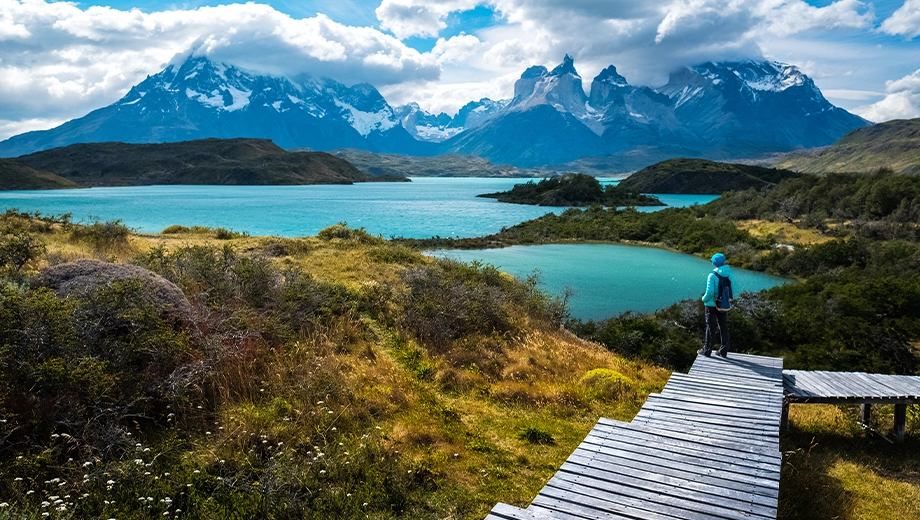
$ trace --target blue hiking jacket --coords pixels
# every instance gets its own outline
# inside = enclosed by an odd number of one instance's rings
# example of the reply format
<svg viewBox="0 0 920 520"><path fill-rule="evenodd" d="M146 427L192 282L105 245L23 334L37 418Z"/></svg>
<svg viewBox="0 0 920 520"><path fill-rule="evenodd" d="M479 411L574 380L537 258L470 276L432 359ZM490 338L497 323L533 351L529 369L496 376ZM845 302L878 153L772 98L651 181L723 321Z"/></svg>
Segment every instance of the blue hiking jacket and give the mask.
<svg viewBox="0 0 920 520"><path fill-rule="evenodd" d="M720 275L731 279L731 267L727 264L717 268L714 268L712 272L710 272L707 278L707 283L706 290L702 298L704 305L708 307L716 307L715 297L718 285L718 280L716 273ZM732 279L732 285L733 293L738 294L739 292Z"/></svg>

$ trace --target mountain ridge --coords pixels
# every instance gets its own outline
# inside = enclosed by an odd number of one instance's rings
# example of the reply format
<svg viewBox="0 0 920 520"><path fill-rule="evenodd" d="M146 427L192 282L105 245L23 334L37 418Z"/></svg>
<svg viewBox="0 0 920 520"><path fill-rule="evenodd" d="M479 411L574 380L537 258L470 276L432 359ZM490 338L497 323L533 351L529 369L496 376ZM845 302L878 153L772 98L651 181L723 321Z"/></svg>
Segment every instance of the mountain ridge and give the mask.
<svg viewBox="0 0 920 520"><path fill-rule="evenodd" d="M568 55L552 70L540 64L527 68L515 83L513 99L496 101L486 98L468 103L454 116L427 113L414 103L393 108L372 84L360 83L349 87L334 80L303 75L296 78L264 76L196 55L177 61L133 87L121 100L53 129L25 133L0 142L0 156L10 157L80 142L122 141L132 143L172 142L197 139L246 137L270 139L285 148L309 148L314 150L355 149L378 153L413 155L462 154L526 168L570 163L589 157L625 157L640 149L656 160L685 156L719 159L749 157L827 145L868 122L828 103L812 80L793 66L774 62L741 62L707 63L675 71L666 85L658 89L631 86L612 64L596 75L587 94L573 58ZM640 168L657 161L636 164Z"/></svg>

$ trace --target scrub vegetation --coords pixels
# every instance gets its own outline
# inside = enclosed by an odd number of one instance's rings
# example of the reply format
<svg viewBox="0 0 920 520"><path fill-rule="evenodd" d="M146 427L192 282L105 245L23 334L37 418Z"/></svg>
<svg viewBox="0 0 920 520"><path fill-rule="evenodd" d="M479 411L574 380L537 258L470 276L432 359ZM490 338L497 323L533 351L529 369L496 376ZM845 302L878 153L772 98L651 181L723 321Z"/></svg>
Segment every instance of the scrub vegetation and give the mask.
<svg viewBox="0 0 920 520"><path fill-rule="evenodd" d="M640 360L628 360L559 328L567 313L562 302L536 290L536 279L517 281L492 267L429 259L410 249L343 224L327 228L316 237L291 239L239 236L222 240L208 229L170 229L168 234L138 235L117 222L76 225L69 218L9 211L0 216L0 257L3 273L0 303L0 518L482 518L497 501L526 505L601 416L630 420L650 392L661 390L669 371Z"/></svg>
<svg viewBox="0 0 920 520"><path fill-rule="evenodd" d="M662 389L670 369L688 368L702 339L702 303L691 299L647 315L630 313L587 323L568 317L563 300L538 291L536 277L517 281L489 265L470 265L418 255L416 248L580 241L610 241L651 244L705 257L723 250L732 264L793 278L796 282L758 293L743 293L729 316L736 351L784 356L786 367L916 374L920 326L920 244L917 239L920 180L884 172L867 175L833 175L785 180L769 190L732 192L707 205L645 214L596 206L542 217L478 240L386 240L342 223L305 238L218 236L217 229L172 227L157 235L138 235L117 222L76 225L67 217L8 211L0 217L0 339L0 518L161 518L482 518L497 501L526 506L600 416L630 421L649 393ZM868 429L855 425L856 407L793 405L782 443L784 458L780 518L910 518L918 516L920 411L909 408L906 444L890 445L883 436L891 427L891 407L876 406ZM77 280L67 273L86 258L113 265L102 275ZM122 276L137 268L146 275Z"/></svg>
<svg viewBox="0 0 920 520"><path fill-rule="evenodd" d="M896 174L884 169L872 174L833 174L786 179L769 189L728 192L709 204L687 208L670 208L650 214L594 206L584 210L570 209L557 216L552 214L477 239L401 241L408 246L428 248L476 248L526 244L604 241L653 245L707 258L716 251L724 251L732 265L787 277L795 282L757 293L742 293L728 317L735 351L785 357L784 367L794 369L917 374L920 339L920 178ZM792 429L782 437L786 453L781 502L781 518L908 518L917 516L915 497L920 490L920 460L917 456L918 406L911 406L907 443L892 447L881 435L891 429L891 410L869 431L855 426L856 412L846 407L793 406ZM566 327L581 337L601 343L617 354L682 371L692 364L704 332L703 308L698 300L685 300L651 314L626 314L599 321L567 320Z"/></svg>

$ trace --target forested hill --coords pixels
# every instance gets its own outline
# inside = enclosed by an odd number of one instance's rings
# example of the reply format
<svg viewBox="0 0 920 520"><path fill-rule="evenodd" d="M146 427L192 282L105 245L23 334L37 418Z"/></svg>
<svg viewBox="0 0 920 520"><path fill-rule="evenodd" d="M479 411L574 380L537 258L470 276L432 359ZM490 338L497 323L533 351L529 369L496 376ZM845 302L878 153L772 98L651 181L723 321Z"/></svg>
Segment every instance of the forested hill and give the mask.
<svg viewBox="0 0 920 520"><path fill-rule="evenodd" d="M173 143L155 144L95 143L77 144L17 157L14 161L30 168L50 172L82 186L117 186L162 184L265 185L345 184L382 180L363 173L346 161L325 153L315 152L287 152L267 139L206 139Z"/></svg>
<svg viewBox="0 0 920 520"><path fill-rule="evenodd" d="M621 182L618 186L632 191L646 193L687 194L719 194L730 190L737 191L751 188L758 189L773 185L785 179L796 177L800 174L791 171L739 164L724 163L700 159L670 159L647 167L633 174Z"/></svg>
<svg viewBox="0 0 920 520"><path fill-rule="evenodd" d="M823 173L836 171L861 172L872 172L884 167L899 173L920 173L920 118L905 120L894 120L854 130L847 134L836 143L828 147L787 154L777 163L777 167L810 173Z"/></svg>

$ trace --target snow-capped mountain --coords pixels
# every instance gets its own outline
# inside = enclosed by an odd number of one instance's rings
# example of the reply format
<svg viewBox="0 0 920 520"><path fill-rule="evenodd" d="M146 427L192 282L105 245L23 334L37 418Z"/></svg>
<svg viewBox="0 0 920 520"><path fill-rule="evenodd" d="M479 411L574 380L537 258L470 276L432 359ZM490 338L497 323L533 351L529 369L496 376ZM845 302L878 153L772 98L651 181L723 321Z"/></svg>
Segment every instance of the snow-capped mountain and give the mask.
<svg viewBox="0 0 920 520"><path fill-rule="evenodd" d="M515 84L513 99L491 115L486 122L444 142L442 151L479 155L495 162L506 162L525 167L572 161L587 155L627 154L636 149L653 150L652 157L663 158L679 156L719 158L733 158L830 144L852 129L867 125L867 121L830 104L810 79L795 67L774 62L708 63L674 72L667 85L657 89L631 86L613 65L604 69L592 81L590 93L586 94L571 57L565 56L563 62L551 71L542 66L528 67Z"/></svg>
<svg viewBox="0 0 920 520"><path fill-rule="evenodd" d="M453 119L447 114L443 112L436 115L430 113L420 108L418 104L413 102L409 104L395 107L394 112L400 123L411 136L422 141L440 142L460 132L464 128L448 128Z"/></svg>
<svg viewBox="0 0 920 520"><path fill-rule="evenodd" d="M630 166L647 159L649 164L670 157L736 158L827 145L868 122L828 103L812 80L795 67L774 62L708 63L675 71L665 86L656 89L632 86L612 65L598 73L587 92L570 56L551 70L539 65L527 68L515 84L513 99L496 101L486 98L468 103L454 116L428 113L413 103L393 109L374 87L365 83L348 87L331 79L304 76L290 78L262 75L194 56L176 62L132 88L120 101L50 130L20 134L0 143L0 157L11 157L72 143L103 141L138 143L178 141L214 137L267 137L283 148L307 147L317 150L354 148L378 152L423 155L455 153L479 156L498 164L528 167L560 164L599 155L607 165L628 156Z"/></svg>
<svg viewBox="0 0 920 520"><path fill-rule="evenodd" d="M806 148L828 145L841 137L850 130L867 125L867 121L829 103L811 79L793 66L775 62L748 62L708 63L680 70L671 75L668 84L657 90L673 101L675 115L684 125L709 143L711 149L722 149L738 155Z"/></svg>
<svg viewBox="0 0 920 520"><path fill-rule="evenodd" d="M268 138L284 148L305 147L320 150L349 147L384 152L425 154L431 146L415 139L406 132L392 108L374 87L366 83L348 87L333 80L304 76L293 79L254 74L227 64L213 62L204 57L193 57L174 63L135 86L119 101L54 129L23 134L0 143L0 156L13 156L79 142L114 141L141 143L178 141L211 137L251 137Z"/></svg>

